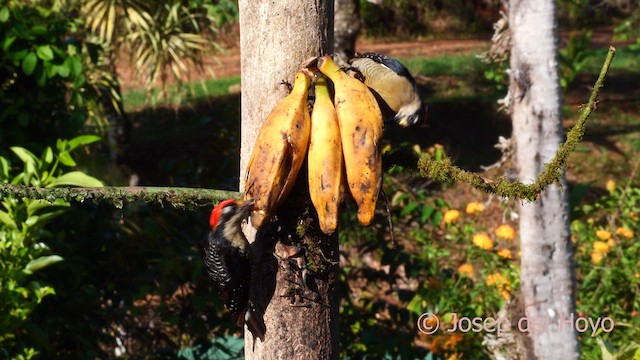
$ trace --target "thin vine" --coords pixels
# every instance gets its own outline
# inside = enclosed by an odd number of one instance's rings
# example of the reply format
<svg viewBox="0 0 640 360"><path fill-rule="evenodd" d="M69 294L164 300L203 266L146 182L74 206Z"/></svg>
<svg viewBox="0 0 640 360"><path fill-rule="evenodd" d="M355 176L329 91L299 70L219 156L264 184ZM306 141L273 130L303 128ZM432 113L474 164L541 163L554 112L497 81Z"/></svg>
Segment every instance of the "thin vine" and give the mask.
<svg viewBox="0 0 640 360"><path fill-rule="evenodd" d="M428 154L422 155L418 162L418 168L422 176L445 182L464 182L483 192L516 199L525 199L531 201L535 200L541 192L545 190L549 185L560 182L562 170L566 163L568 157L574 150L577 144L584 135L586 122L590 115L597 108L598 95L615 54L615 48L611 46L586 106L582 110L576 125L567 133L567 139L559 149L553 159L544 165L545 171L539 175L535 182L527 184L517 181L510 181L503 177L493 180L488 180L475 173L463 170L455 166L450 158L445 155L440 161L436 160Z"/></svg>

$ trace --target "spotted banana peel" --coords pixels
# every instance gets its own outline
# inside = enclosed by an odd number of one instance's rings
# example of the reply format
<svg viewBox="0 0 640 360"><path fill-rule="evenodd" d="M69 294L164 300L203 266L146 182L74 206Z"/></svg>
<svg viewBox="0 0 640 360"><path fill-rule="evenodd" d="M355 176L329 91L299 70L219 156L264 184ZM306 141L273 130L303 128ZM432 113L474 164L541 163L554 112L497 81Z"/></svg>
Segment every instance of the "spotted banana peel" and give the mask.
<svg viewBox="0 0 640 360"><path fill-rule="evenodd" d="M338 210L341 200L341 192L343 169L343 159L340 132L336 111L328 90L326 81L324 77L319 77L315 83L315 100L311 116L311 130L308 154L308 179L310 196L317 213L321 230L326 234L332 234L336 229L338 222Z"/></svg>
<svg viewBox="0 0 640 360"><path fill-rule="evenodd" d="M254 228L258 228L273 215L278 206L282 203L291 190L304 160L308 148L310 131L310 116L307 105L307 99L311 79L304 70L296 73L292 91L276 105L266 119L260 131L249 162L246 180L245 200L253 199L255 203L251 216L251 223Z"/></svg>
<svg viewBox="0 0 640 360"><path fill-rule="evenodd" d="M381 185L382 173L382 165L381 152L379 147L383 129L382 113L374 96L365 84L347 74L334 63L330 56L322 56L317 63L317 68L333 82L335 94L334 102L338 120L348 185L352 196L358 207L357 217L360 224L365 226L370 224L374 216L375 208Z"/></svg>

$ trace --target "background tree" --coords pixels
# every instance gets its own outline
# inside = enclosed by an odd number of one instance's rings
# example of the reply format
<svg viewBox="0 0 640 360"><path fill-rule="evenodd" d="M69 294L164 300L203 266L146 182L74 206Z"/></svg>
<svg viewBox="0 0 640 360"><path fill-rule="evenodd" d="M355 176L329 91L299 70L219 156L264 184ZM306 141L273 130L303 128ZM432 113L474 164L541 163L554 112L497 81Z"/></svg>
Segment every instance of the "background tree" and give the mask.
<svg viewBox="0 0 640 360"><path fill-rule="evenodd" d="M346 59L347 55L355 52L356 40L360 32L361 25L359 12L360 6L359 0L334 0L334 50Z"/></svg>
<svg viewBox="0 0 640 360"><path fill-rule="evenodd" d="M555 156L563 136L562 129L561 90L558 72L558 50L559 42L556 15L556 2L550 1L511 0L509 4L509 22L511 30L510 86L511 106L516 159L519 179L523 182L531 182L544 170L543 165ZM521 266L521 285L524 298L524 312L532 320L549 319L548 331L530 332L535 357L542 359L554 358L573 359L578 357L577 333L567 330L567 322L575 313L575 276L573 264L573 248L569 238L569 213L566 181L563 175L561 181L542 192L536 201L520 205L520 236L522 253Z"/></svg>

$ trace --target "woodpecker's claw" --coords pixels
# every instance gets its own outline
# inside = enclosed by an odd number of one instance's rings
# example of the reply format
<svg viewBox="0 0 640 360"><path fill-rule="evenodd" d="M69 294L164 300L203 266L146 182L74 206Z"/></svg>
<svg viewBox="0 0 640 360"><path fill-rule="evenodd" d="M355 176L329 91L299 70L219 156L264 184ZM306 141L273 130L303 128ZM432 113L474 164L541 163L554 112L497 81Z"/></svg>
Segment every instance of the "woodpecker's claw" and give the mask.
<svg viewBox="0 0 640 360"><path fill-rule="evenodd" d="M345 69L345 72L351 76L364 83L366 79L362 72L358 69L350 66Z"/></svg>
<svg viewBox="0 0 640 360"><path fill-rule="evenodd" d="M288 81L283 79L279 84L282 85L286 86L287 89L289 93L291 93L293 89L293 88L292 84Z"/></svg>

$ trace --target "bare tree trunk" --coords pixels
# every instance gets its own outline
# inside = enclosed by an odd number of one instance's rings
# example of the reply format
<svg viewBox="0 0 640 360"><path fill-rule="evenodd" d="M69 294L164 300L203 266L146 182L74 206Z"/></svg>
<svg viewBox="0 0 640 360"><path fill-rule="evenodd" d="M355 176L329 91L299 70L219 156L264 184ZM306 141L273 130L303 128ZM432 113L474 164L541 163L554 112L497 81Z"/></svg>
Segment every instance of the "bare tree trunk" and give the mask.
<svg viewBox="0 0 640 360"><path fill-rule="evenodd" d="M125 111L122 99L122 93L116 70L115 62L116 54L111 50L108 55L109 59L108 68L109 72L114 75L112 84L111 85L120 98L113 98L110 90L106 87L101 88L100 100L103 112L107 118L109 124L108 133L109 157L112 164L120 165L123 161L128 149L132 124L128 116Z"/></svg>
<svg viewBox="0 0 640 360"><path fill-rule="evenodd" d="M306 170L298 175L298 185L289 197L294 201L287 201L278 212L279 221L278 226L267 226L256 235L259 242L273 240L279 244L265 243L260 276L261 287L258 301L266 308L264 316L266 331L264 342L252 338L249 332L245 330L245 354L247 359L289 359L338 358L338 299L337 291L338 279L337 266L329 265L325 271L317 271L318 275L309 283L313 294L299 302L301 286L291 282L291 275L281 267L270 253L274 251L281 256L291 249L286 245L309 245L322 251L322 255L335 261L338 257L337 235L326 237L312 231L300 231L301 226L308 224L308 215L303 215L309 197L306 185ZM244 176L249 158L262 123L275 104L288 93L280 83L283 79L290 81L301 62L311 57L333 52L333 0L307 1L303 0L271 1L239 0L242 80L242 92L241 189L244 189ZM317 260L316 255L307 253L309 260Z"/></svg>
<svg viewBox="0 0 640 360"><path fill-rule="evenodd" d="M536 359L575 359L579 357L577 338L573 325L575 306L573 250L569 235L569 215L567 195L562 189L567 187L564 176L560 184L549 187L535 202L522 204L520 215L520 231L522 255L521 265L522 269L521 280L525 312L529 321L521 324L529 330ZM561 95L559 80L557 55L558 49L558 38L555 1L551 0L510 0L509 21L512 34L510 87L513 129L520 180L524 182L533 181L539 172L544 171L543 164L554 156L563 137L562 132Z"/></svg>
<svg viewBox="0 0 640 360"><path fill-rule="evenodd" d="M356 40L360 30L359 0L334 0L334 8L335 12L334 19L334 48L345 60L350 55L352 55L355 51Z"/></svg>

